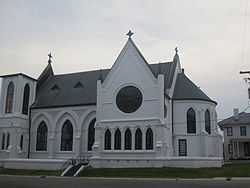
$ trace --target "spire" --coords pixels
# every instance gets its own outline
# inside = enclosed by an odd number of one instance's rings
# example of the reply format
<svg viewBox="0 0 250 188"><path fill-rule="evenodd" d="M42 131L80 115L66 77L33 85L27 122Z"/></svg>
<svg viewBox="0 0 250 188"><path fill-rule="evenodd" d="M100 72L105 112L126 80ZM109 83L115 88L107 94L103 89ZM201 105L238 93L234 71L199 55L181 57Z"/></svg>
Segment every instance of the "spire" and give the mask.
<svg viewBox="0 0 250 188"><path fill-rule="evenodd" d="M173 62L180 62L178 52L178 47L175 47L175 55L173 59Z"/></svg>
<svg viewBox="0 0 250 188"><path fill-rule="evenodd" d="M177 67L178 73L182 73L182 71L180 61L178 52L178 48L176 46L175 48L175 54L173 59L173 63L176 63L177 65Z"/></svg>
<svg viewBox="0 0 250 188"><path fill-rule="evenodd" d="M37 88L38 90L41 86L46 80L54 75L53 69L51 65L52 59L51 61L52 57L51 53L48 54L49 59L48 60L48 64L41 74L40 75L37 82Z"/></svg>
<svg viewBox="0 0 250 188"><path fill-rule="evenodd" d="M53 61L51 60L53 56L51 55L51 51L48 55L49 58L48 61L49 64Z"/></svg>

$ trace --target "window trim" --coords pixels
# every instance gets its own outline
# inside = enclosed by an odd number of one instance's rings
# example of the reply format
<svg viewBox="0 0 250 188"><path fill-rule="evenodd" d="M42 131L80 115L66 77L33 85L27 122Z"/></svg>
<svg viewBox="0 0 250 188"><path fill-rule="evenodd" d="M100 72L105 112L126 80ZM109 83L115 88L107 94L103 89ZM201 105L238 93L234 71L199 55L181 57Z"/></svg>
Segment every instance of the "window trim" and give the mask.
<svg viewBox="0 0 250 188"><path fill-rule="evenodd" d="M134 145L135 143L134 149L137 150L142 150L143 148L143 134L140 128L137 128L135 132L135 136L134 134L135 138L135 142Z"/></svg>
<svg viewBox="0 0 250 188"><path fill-rule="evenodd" d="M61 128L61 132L60 145L60 152L73 152L74 150L74 128L72 122L68 119L65 121L64 122ZM63 133L65 133L64 130L65 132L64 128L67 129L65 128L69 129L68 128L72 129L72 135L70 137L72 138L68 139L64 138L63 135L64 137ZM62 144L66 144L67 139L68 141L72 141L71 142L69 149L66 147L67 146ZM68 132L67 134L69 134Z"/></svg>
<svg viewBox="0 0 250 188"><path fill-rule="evenodd" d="M178 149L179 153L177 154L181 157L183 157L187 156L187 139L178 139ZM181 143L182 141L185 145L185 147L184 154L181 150Z"/></svg>
<svg viewBox="0 0 250 188"><path fill-rule="evenodd" d="M145 149L148 150L153 150L154 148L154 134L152 128L147 128L145 136Z"/></svg>
<svg viewBox="0 0 250 188"><path fill-rule="evenodd" d="M231 127L226 127L226 130L227 134L225 135L229 136L233 136L233 128ZM229 131L230 130L232 131Z"/></svg>
<svg viewBox="0 0 250 188"><path fill-rule="evenodd" d="M36 152L46 152L48 149L48 127L45 121L41 121L38 126L36 130L36 146L35 148ZM42 149L38 148L38 141L42 141L40 140L38 140L38 133L39 129L41 129L40 126L44 126L46 129L44 131L45 135L44 136L46 139L44 139L44 141L46 140L46 145L45 150L43 147ZM40 134L40 131L39 133ZM39 135L40 136L42 135Z"/></svg>
<svg viewBox="0 0 250 188"><path fill-rule="evenodd" d="M133 145L132 141L132 137L133 137L131 130L128 128L127 128L124 133L124 150L132 150L133 146L132 143ZM127 134L128 137L126 137Z"/></svg>
<svg viewBox="0 0 250 188"><path fill-rule="evenodd" d="M122 148L121 134L122 134L119 128L117 128L114 135L114 150L121 150Z"/></svg>
<svg viewBox="0 0 250 188"><path fill-rule="evenodd" d="M29 111L29 107L30 95L30 87L28 83L26 84L25 85L23 93L22 113L24 115L28 115Z"/></svg>
<svg viewBox="0 0 250 188"><path fill-rule="evenodd" d="M13 113L14 104L15 90L15 86L13 82L14 81L10 81L8 84L7 89L5 100L5 114L9 114Z"/></svg>
<svg viewBox="0 0 250 188"><path fill-rule="evenodd" d="M186 126L187 130L187 134L196 134L197 130L196 119L196 113L195 111L192 107L188 109L186 113L186 121L187 125ZM193 114L190 114L191 113Z"/></svg>
<svg viewBox="0 0 250 188"><path fill-rule="evenodd" d="M94 144L95 140L95 128L96 118L95 118L91 120L88 127L88 135L87 140L88 138L87 143L87 149L88 151L92 151L92 148Z"/></svg>
<svg viewBox="0 0 250 188"><path fill-rule="evenodd" d="M247 127L245 126L240 126L240 136L247 136ZM244 129L244 133L243 131ZM242 134L243 133L245 134Z"/></svg>
<svg viewBox="0 0 250 188"><path fill-rule="evenodd" d="M209 134L211 134L211 115L209 110L207 109L205 112L205 131Z"/></svg>
<svg viewBox="0 0 250 188"><path fill-rule="evenodd" d="M108 129L106 129L104 133L104 148L102 148L106 151L108 151L112 150L112 137L111 139L112 135L112 134L110 130Z"/></svg>

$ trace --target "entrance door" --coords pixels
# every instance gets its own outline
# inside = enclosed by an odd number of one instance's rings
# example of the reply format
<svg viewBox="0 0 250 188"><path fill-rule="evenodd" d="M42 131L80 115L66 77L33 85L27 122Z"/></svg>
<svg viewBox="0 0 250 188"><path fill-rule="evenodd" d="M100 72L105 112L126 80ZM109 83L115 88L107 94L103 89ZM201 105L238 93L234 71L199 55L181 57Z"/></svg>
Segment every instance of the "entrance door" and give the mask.
<svg viewBox="0 0 250 188"><path fill-rule="evenodd" d="M244 150L245 156L250 156L250 142L244 142Z"/></svg>

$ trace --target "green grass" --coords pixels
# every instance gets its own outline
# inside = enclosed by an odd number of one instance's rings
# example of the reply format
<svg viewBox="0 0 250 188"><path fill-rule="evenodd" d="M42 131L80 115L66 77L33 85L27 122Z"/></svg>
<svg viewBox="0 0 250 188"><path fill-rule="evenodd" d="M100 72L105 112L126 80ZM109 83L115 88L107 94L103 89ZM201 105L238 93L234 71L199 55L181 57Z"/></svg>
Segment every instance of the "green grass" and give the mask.
<svg viewBox="0 0 250 188"><path fill-rule="evenodd" d="M88 168L83 170L80 174L80 176L85 177L121 177L154 178L202 178L225 177L250 177L250 164L227 164L229 165L225 165L221 168L202 168L194 169L188 168L190 169L180 168L143 168L115 169L98 169Z"/></svg>
<svg viewBox="0 0 250 188"><path fill-rule="evenodd" d="M37 176L59 176L61 173L61 171L57 171L41 170L30 170L16 169L12 169L0 168L0 174L3 175L20 175Z"/></svg>
<svg viewBox="0 0 250 188"><path fill-rule="evenodd" d="M229 164L225 165L221 168L202 168L194 169L188 168L190 169L182 168L131 168L125 169L127 168L121 169L100 169L88 168L83 170L80 174L80 176L85 177L121 177L144 178L202 178L225 177L250 177L250 164ZM34 170L28 170L8 169L0 168L0 174L11 175L20 175L43 176L60 176L61 171L56 171Z"/></svg>

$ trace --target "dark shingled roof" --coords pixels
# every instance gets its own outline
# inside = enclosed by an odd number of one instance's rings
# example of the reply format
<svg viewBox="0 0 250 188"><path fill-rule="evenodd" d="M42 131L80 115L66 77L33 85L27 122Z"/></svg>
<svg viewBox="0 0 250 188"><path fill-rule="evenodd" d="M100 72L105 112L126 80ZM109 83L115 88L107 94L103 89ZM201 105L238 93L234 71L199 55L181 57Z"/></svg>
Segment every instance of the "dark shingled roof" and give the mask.
<svg viewBox="0 0 250 188"><path fill-rule="evenodd" d="M58 75L54 75L48 78L48 79L38 90L35 102L32 106L32 108L48 108L70 106L96 105L97 93L97 82L100 78L105 79L110 69L105 69L103 70L98 70L92 71ZM177 79L173 99L178 100L203 100L212 102L217 103L212 100L205 94L190 80L186 77L184 73L179 73ZM172 84L174 75L176 68L177 62L165 62L167 63L149 64L151 70L156 78L158 74L165 74L165 89L170 88ZM75 88L75 86L78 82L82 83L83 87L79 87Z"/></svg>
<svg viewBox="0 0 250 188"><path fill-rule="evenodd" d="M217 104L216 102L212 100L199 88L198 88L183 72L178 74L175 86L174 93L172 98L175 100L202 100L212 102L216 104Z"/></svg>
<svg viewBox="0 0 250 188"><path fill-rule="evenodd" d="M250 124L250 113L242 112L240 113L239 114L239 115L237 119L236 118L235 116L232 116L219 122L219 124L218 122L219 126L223 128L223 126L228 125L239 125Z"/></svg>
<svg viewBox="0 0 250 188"><path fill-rule="evenodd" d="M38 90L35 102L32 106L32 108L48 108L64 106L72 106L91 105L95 105L97 96L97 80L100 79L100 74L103 79L105 79L110 69L105 69L103 70L99 70L84 72L75 73L69 74L55 75L50 77ZM174 72L176 68L176 63L169 62L167 63L153 64L149 64L150 67L153 73L156 77L159 73L165 75L165 88L170 88L172 83L173 79ZM82 82L83 88L73 88L78 82Z"/></svg>

